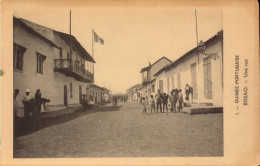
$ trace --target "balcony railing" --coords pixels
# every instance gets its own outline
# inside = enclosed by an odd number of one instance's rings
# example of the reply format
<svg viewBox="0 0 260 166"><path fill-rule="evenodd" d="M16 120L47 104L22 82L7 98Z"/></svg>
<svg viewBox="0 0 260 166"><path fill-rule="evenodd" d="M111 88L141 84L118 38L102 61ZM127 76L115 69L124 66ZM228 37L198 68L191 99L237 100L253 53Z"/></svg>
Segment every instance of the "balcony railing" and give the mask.
<svg viewBox="0 0 260 166"><path fill-rule="evenodd" d="M88 71L83 67L85 66L81 64L77 61L74 61L74 62L69 59L56 59L54 60L55 66L54 70L58 72L60 72L68 76L71 76L80 81L88 82L92 82L94 81L94 77L93 74Z"/></svg>

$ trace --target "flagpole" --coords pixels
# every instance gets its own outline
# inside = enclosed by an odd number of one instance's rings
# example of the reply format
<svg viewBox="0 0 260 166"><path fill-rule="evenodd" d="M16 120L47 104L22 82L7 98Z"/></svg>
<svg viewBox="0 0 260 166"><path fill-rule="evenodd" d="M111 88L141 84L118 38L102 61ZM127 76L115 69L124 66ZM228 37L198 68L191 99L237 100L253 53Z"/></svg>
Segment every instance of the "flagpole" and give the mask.
<svg viewBox="0 0 260 166"><path fill-rule="evenodd" d="M71 9L70 12L70 29L69 27L70 33L70 54L69 58L70 62L70 68L72 68L72 64L71 60L72 54L72 43L71 30Z"/></svg>
<svg viewBox="0 0 260 166"><path fill-rule="evenodd" d="M196 8L195 10L195 14L196 28L196 33L197 45L198 47L198 35L197 22L197 17ZM198 68L199 66L199 50L198 52Z"/></svg>
<svg viewBox="0 0 260 166"><path fill-rule="evenodd" d="M93 42L94 38L94 32L92 28L92 57L94 60L94 40ZM92 63L92 67L93 77L94 79L94 63Z"/></svg>

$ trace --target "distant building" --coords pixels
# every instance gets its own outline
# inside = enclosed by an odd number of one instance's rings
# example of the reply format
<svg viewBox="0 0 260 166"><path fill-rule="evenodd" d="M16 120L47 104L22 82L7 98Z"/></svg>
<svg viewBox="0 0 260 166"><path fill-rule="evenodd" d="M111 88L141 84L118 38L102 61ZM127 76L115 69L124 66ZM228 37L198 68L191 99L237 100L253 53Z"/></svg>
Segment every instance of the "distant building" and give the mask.
<svg viewBox="0 0 260 166"><path fill-rule="evenodd" d="M165 57L162 57L152 64L150 64L146 67L142 68L140 72L142 75L142 84L143 86L142 93L144 96L154 94L156 92L155 89L155 78L154 74L158 72L161 69L167 65L171 63L171 62L172 61Z"/></svg>
<svg viewBox="0 0 260 166"><path fill-rule="evenodd" d="M128 99L130 100L139 101L141 96L142 96L142 91L143 85L141 84L137 84L133 86L127 90Z"/></svg>
<svg viewBox="0 0 260 166"><path fill-rule="evenodd" d="M94 63L96 62L77 40L74 36L53 30L26 20L13 17L13 55L14 81L13 89L19 89L20 93L18 96L20 110L23 110L22 99L26 90L30 89L31 93L30 94L33 99L37 89L41 89L42 97L52 100L46 106L46 111L53 111L72 106L79 105L80 101L81 95L86 93L86 84L94 81L94 76L87 64Z"/></svg>
<svg viewBox="0 0 260 166"><path fill-rule="evenodd" d="M158 88L162 92L169 94L172 89L182 89L184 95L185 97L185 85L188 84L193 87L193 102L202 103L211 103L218 106L223 106L223 31L220 31L214 36L209 39L204 43L205 49L204 53L198 51L199 47L194 48L170 64L166 66L153 75L156 77L155 83L156 91ZM215 57L213 56L211 57L208 55L213 54L218 55Z"/></svg>
<svg viewBox="0 0 260 166"><path fill-rule="evenodd" d="M87 95L88 99L90 95L93 97L94 97L95 102L103 102L107 100L108 102L108 99L106 99L110 97L110 93L108 89L103 87L98 86L98 85L91 83L93 84L89 84L86 88Z"/></svg>

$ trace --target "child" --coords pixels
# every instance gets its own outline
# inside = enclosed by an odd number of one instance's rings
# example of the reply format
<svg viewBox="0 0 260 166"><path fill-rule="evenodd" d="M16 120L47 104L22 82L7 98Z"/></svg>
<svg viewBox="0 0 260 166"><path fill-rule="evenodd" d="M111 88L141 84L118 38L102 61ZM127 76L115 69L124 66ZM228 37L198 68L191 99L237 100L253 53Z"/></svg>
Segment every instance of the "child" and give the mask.
<svg viewBox="0 0 260 166"><path fill-rule="evenodd" d="M151 114L153 109L156 114L155 109L155 102L153 96L154 95L150 95L150 102L151 112Z"/></svg>
<svg viewBox="0 0 260 166"><path fill-rule="evenodd" d="M143 111L143 113L146 113L146 108L147 102L145 97L142 97Z"/></svg>

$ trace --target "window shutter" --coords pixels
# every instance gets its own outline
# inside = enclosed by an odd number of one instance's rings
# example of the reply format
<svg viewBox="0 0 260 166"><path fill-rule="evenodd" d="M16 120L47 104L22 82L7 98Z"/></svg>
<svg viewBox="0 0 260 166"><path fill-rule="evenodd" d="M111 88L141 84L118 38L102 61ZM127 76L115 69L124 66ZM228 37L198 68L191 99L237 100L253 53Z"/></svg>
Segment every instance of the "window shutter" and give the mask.
<svg viewBox="0 0 260 166"><path fill-rule="evenodd" d="M207 58L205 58L203 59L203 63L204 77L204 93L206 100L208 97L208 80L207 76L208 78L207 69Z"/></svg>
<svg viewBox="0 0 260 166"><path fill-rule="evenodd" d="M208 98L211 99L212 97L212 87L211 72L211 60L212 59L208 58L207 71L207 77L208 85L207 83L208 87L207 90L208 88Z"/></svg>

